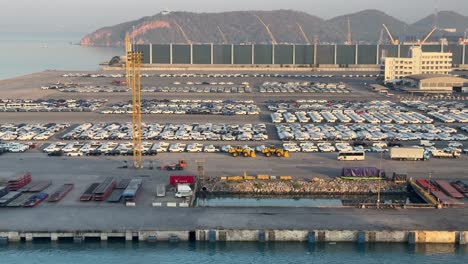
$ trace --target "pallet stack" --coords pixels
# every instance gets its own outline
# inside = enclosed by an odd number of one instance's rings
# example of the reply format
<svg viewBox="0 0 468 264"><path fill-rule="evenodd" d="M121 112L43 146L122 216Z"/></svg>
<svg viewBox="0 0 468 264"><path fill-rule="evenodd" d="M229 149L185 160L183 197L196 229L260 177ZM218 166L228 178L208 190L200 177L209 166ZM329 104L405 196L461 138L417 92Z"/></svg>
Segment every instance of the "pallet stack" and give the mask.
<svg viewBox="0 0 468 264"><path fill-rule="evenodd" d="M8 187L9 191L17 191L23 187L27 185L32 182L32 177L30 172L25 172L27 173L20 173L13 177L8 180Z"/></svg>

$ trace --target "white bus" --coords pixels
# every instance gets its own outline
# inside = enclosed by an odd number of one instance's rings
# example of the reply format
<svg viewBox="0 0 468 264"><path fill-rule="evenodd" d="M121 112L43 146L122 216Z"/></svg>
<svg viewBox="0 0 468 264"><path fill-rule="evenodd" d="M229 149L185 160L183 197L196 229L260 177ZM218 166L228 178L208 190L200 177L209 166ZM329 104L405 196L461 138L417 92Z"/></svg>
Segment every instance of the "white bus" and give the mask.
<svg viewBox="0 0 468 264"><path fill-rule="evenodd" d="M363 151L346 151L344 152L339 152L338 156L338 160L341 161L352 161L365 160L365 152Z"/></svg>

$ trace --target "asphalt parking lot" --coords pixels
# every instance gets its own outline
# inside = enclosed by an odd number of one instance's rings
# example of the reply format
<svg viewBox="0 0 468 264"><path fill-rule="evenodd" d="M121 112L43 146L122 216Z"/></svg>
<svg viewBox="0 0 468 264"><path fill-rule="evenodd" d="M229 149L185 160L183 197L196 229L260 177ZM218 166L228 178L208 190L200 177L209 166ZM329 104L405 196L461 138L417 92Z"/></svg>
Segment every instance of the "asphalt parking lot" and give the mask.
<svg viewBox="0 0 468 264"><path fill-rule="evenodd" d="M6 153L0 157L1 176L21 171L32 171L33 180L52 180L52 186L45 192L51 192L65 183L72 183L76 186L65 199L56 204L43 203L33 210L1 208L3 217L0 226L1 230L23 230L27 228L35 230L57 230L57 226L65 230L114 229L136 228L140 229L157 227L172 230L179 228L212 227L239 228L322 228L391 229L414 228L443 229L466 228L466 209L450 209L438 214L428 210L391 210L375 211L371 210L286 208L246 209L207 208L175 209L152 207L157 184L167 184L169 177L173 172L145 169L136 171L131 169L119 169L124 160L130 162L130 156L70 157L49 157L38 150L30 150L25 153ZM180 82L184 86L189 82L209 82L211 78L218 82L249 83L252 93L205 93L143 92L144 99L172 99L251 100L261 108L259 115L200 115L148 114L143 116L143 122L152 123L190 124L195 123L230 124L265 123L269 140L257 144L280 144L266 102L270 100L309 100L358 101L387 100L397 102L398 98L370 92L365 85L375 83L375 78L363 77L343 78L341 73L331 73L338 77L297 77L204 77L147 77L142 79L142 86L174 86L174 82ZM232 157L225 153L160 153L156 156L144 156L145 166L153 162L153 167L183 159L188 163L187 169L176 174L197 174L197 163L203 163L206 177L267 174L278 176L292 176L296 178L337 177L345 166L363 166L380 167L388 173L405 171L410 177L454 180L468 180L468 157L463 155L460 159L431 159L427 161L392 161L385 153L382 160L379 153L368 153L365 161L339 162L336 153L291 153L290 158L265 157L259 154L256 158ZM61 77L66 72L51 71L0 81L0 89L4 98L23 99L105 99L109 103L127 102L131 97L130 92L82 93L66 93L55 90L42 90L40 86L61 82L74 82L84 86L111 86L115 78ZM91 183L101 181L110 176L120 179L139 177L144 183L135 208L124 208L124 204L112 204L104 202L79 202L78 198ZM102 114L94 112L0 112L1 123L70 123L72 129L78 124L90 122L115 122L128 123L131 119L130 114ZM327 93L271 92L260 93L258 87L266 82L300 82L305 81L335 83L345 82L350 93ZM62 131L44 142L48 144L58 140L67 131ZM239 142L220 141L219 144L244 144ZM37 219L49 219L38 223ZM167 197L172 199L172 194L168 193ZM454 123L447 126L460 126Z"/></svg>
<svg viewBox="0 0 468 264"><path fill-rule="evenodd" d="M265 74L255 73L244 74L224 73L189 74L183 73L169 75L146 73L142 80L142 86L195 86L202 84L213 86L231 84L249 83L253 93L177 93L168 91L164 93L143 93L143 99L148 103L144 106L148 113L143 115L143 122L168 127L180 127L167 135L158 131L151 131L157 137L146 137L145 140L164 140L171 144L182 140L185 144L196 142L205 144L225 145L281 145L282 141L295 140L299 143L305 141L332 141L367 140L372 141L391 140L404 141L404 145L418 145L418 139L441 140L436 146L447 147L445 143L452 140L466 141L465 132L460 129L462 123L448 123L442 125L441 118L425 115L427 109L435 109L431 104L408 102L404 104L407 112L399 112L404 108L395 98L373 93L363 84L375 83L375 77L369 77L369 73L352 74L343 72L336 73L288 73L283 75L274 73ZM128 102L131 93L64 93L57 90L42 90L41 86L57 83L99 87L115 85L116 80L123 79L121 73L89 73L70 74L66 72L45 72L17 78L17 83L10 80L0 81L0 89L5 89L6 94L12 94L12 98L20 98L28 90L31 98L36 97L48 102L50 98L63 99L55 102L70 102L72 107L76 107L75 102L81 102L79 106L102 106L94 112L22 112L0 112L0 118L6 123L67 123L75 127L81 124L91 122L120 123L122 127L126 127L130 118ZM239 140L238 135L215 135L212 141L204 141L200 135L185 135L197 126L193 123L227 126L265 123L266 129L265 138L249 141ZM319 93L299 92L295 87L307 86L316 83L314 89L333 83L345 86L349 93ZM38 143L62 140L62 136L72 129L68 128L59 134L42 136L38 133L31 139L28 131L22 131L22 137L15 138L7 134L4 139L9 140L23 139L28 140L43 140ZM115 135L108 137L69 137L64 140L108 140L121 139ZM280 113L282 125L274 126L271 113L284 109L291 112L286 116L286 112ZM436 105L448 112L455 108L463 111L463 103L447 104ZM355 122L373 123L380 121L393 124L346 124L348 118ZM424 121L435 119L435 126L422 124L410 124ZM124 140L129 140L128 132L115 130L122 135ZM316 123L315 116L323 119L322 123ZM236 101L248 101L244 107ZM273 92L259 92L262 87ZM208 113L188 114L200 110ZM16 92L10 89L12 85L17 88ZM24 86L20 88L16 84L22 82ZM337 120L331 124L329 119ZM337 121L344 122L342 127ZM202 131L211 135L211 131ZM370 111L363 114L359 111ZM202 105L203 102L212 106Z"/></svg>
<svg viewBox="0 0 468 264"><path fill-rule="evenodd" d="M395 171L406 172L409 177L430 179L459 180L468 180L468 175L466 175L468 157L463 157L459 160L447 160L439 159L427 161L392 161L385 155L381 161L379 154L369 154L365 161L341 162L336 160L336 154L328 153L294 153L288 159L272 157L268 158L260 156L254 159L241 157L235 158L222 153L200 155L187 153L175 154L162 153L155 157L144 157L145 168L140 170L118 168L123 165L125 160L131 165L131 160L127 157L83 157L79 158L65 157L48 157L39 153L26 153L22 154L12 154L1 156L0 163L2 170L0 176L5 177L20 171L28 171L32 173L33 181L48 180L52 181L52 185L44 191L50 193L66 182L76 185L71 193L57 204L41 203L38 209L58 206L89 207L123 207L123 204L115 204L104 202L79 202L79 197L91 183L103 181L107 177L113 177L118 180L137 177L143 180L142 188L136 200L136 207L151 208L155 197L157 184L169 184L169 175L198 175L198 165L203 164L205 177L237 176L245 174L250 175L266 174L276 176L292 176L297 179L326 178L332 178L340 176L342 167L366 166L380 167L390 174ZM158 170L157 167L161 165L175 162L179 159L184 159L188 165L185 171L174 171ZM182 202L182 199L172 198L173 193L167 193L168 201ZM151 161L154 169L149 169L150 161Z"/></svg>

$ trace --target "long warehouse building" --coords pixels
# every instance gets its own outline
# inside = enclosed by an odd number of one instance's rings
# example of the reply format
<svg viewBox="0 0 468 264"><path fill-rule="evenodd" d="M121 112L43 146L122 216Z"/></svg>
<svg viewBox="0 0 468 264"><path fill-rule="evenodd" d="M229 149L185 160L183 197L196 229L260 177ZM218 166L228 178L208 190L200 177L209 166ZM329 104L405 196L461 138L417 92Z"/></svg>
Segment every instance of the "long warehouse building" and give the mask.
<svg viewBox="0 0 468 264"><path fill-rule="evenodd" d="M342 67L347 67L351 65L380 65L383 57L394 57L409 58L411 45L308 45L290 44L268 45L263 44L241 45L197 44L144 44L133 47L138 51L143 52L143 64L163 64L228 65L310 65L318 66L323 65L334 65ZM452 52L453 66L464 66L468 64L468 51L465 45L422 45L423 52Z"/></svg>

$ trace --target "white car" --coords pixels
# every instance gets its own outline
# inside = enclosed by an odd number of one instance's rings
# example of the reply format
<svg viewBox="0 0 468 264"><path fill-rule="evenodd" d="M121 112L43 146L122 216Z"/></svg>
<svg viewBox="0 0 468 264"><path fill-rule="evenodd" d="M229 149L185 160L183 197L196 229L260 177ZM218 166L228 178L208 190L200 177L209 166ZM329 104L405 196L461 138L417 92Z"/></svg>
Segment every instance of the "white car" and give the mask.
<svg viewBox="0 0 468 264"><path fill-rule="evenodd" d="M154 147L153 145L153 149L157 151L155 152L167 152L168 150L169 144L165 142L159 142L161 143L156 143Z"/></svg>
<svg viewBox="0 0 468 264"><path fill-rule="evenodd" d="M185 144L177 143L170 145L169 150L169 152L183 152L185 149Z"/></svg>
<svg viewBox="0 0 468 264"><path fill-rule="evenodd" d="M449 142L448 147L452 147L457 148L463 147L463 143L459 142Z"/></svg>
<svg viewBox="0 0 468 264"><path fill-rule="evenodd" d="M316 146L312 144L305 144L301 146L302 152L318 152L318 150L317 146Z"/></svg>
<svg viewBox="0 0 468 264"><path fill-rule="evenodd" d="M257 134L253 136L253 140L256 141L261 141L268 140L268 136L264 134Z"/></svg>
<svg viewBox="0 0 468 264"><path fill-rule="evenodd" d="M26 146L16 146L9 148L9 151L13 153L17 153L24 152L29 148Z"/></svg>
<svg viewBox="0 0 468 264"><path fill-rule="evenodd" d="M233 141L237 138L236 137L230 134L224 134L226 135L222 135L222 140L225 141Z"/></svg>
<svg viewBox="0 0 468 264"><path fill-rule="evenodd" d="M383 152L387 152L388 150L388 149L380 147L381 146L375 146L370 149L372 150L370 151L379 153Z"/></svg>
<svg viewBox="0 0 468 264"><path fill-rule="evenodd" d="M299 146L290 144L287 144L283 145L283 148L288 151L291 152L300 152L301 150L301 148Z"/></svg>
<svg viewBox="0 0 468 264"><path fill-rule="evenodd" d="M198 143L195 143L187 145L186 151L189 152L193 153L194 152L201 152L203 148L203 145Z"/></svg>
<svg viewBox="0 0 468 264"><path fill-rule="evenodd" d="M322 145L318 147L321 152L332 152L336 151L336 148L334 146L330 145Z"/></svg>
<svg viewBox="0 0 468 264"><path fill-rule="evenodd" d="M207 145L209 146L205 146L203 150L205 152L212 153L220 151L215 147L213 146L215 145Z"/></svg>

